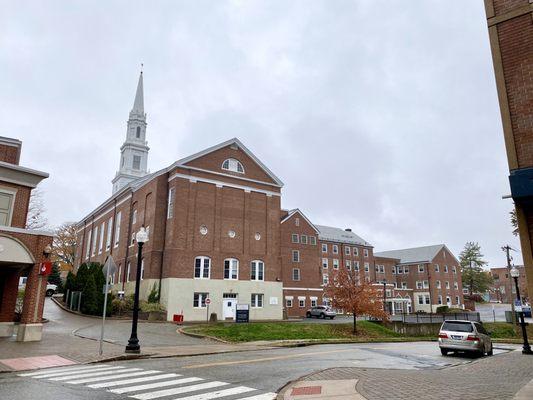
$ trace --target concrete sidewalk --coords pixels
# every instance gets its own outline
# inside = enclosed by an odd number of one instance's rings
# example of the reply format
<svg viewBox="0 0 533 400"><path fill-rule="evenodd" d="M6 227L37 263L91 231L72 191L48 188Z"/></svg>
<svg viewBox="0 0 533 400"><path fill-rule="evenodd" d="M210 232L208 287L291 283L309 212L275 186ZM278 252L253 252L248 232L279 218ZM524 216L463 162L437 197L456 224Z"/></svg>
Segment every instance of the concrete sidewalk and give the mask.
<svg viewBox="0 0 533 400"><path fill-rule="evenodd" d="M50 299L46 299L44 313L44 317L50 321L44 325L42 341L38 342L17 342L15 337L0 339L0 372L51 367L76 363L84 363L125 358L150 357L168 357L200 355L259 349L263 349L267 346L245 344L241 345L227 344L207 339L189 337L177 332L177 325L170 323L157 323L139 322L138 333L142 351L141 355L128 355L123 352L129 338L131 329L131 321L106 320L105 333L102 356L98 355L101 324L101 319L85 317L67 312L62 309Z"/></svg>
<svg viewBox="0 0 533 400"><path fill-rule="evenodd" d="M511 352L493 356L480 358L471 363L439 369L410 370L357 368L332 368L308 375L290 383L279 392L278 400L294 400L315 398L336 399L348 399L389 400L394 393L394 399L401 400L458 400L469 399L518 400L533 399L533 356L521 354L520 349Z"/></svg>

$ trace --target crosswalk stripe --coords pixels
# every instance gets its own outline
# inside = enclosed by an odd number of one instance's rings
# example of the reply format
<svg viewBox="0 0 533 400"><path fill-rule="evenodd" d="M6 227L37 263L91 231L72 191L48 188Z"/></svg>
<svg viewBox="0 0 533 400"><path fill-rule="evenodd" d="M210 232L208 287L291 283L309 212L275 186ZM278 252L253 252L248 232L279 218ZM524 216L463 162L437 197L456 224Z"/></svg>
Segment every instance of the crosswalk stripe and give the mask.
<svg viewBox="0 0 533 400"><path fill-rule="evenodd" d="M161 397L184 393L223 386L228 385L228 383L216 381L213 381L200 384L182 387L169 389L158 391L145 393L137 395L130 397L140 400L146 400L153 399Z"/></svg>
<svg viewBox="0 0 533 400"><path fill-rule="evenodd" d="M171 386L200 381L204 379L193 377L189 378L185 378L174 380L159 382L148 384L135 386L108 390L111 392L119 394L132 392L163 387L167 386Z"/></svg>
<svg viewBox="0 0 533 400"><path fill-rule="evenodd" d="M125 372L126 370L119 371L120 375L111 376L104 376L81 379L72 381L68 381L65 383L72 384L82 384L87 383L98 382L115 379L127 378L135 376L150 375L162 372L161 371L153 370L142 370L138 372L134 372L126 373L122 374L123 371Z"/></svg>
<svg viewBox="0 0 533 400"><path fill-rule="evenodd" d="M54 381L63 381L71 379L85 378L97 376L101 376L115 374L117 373L138 371L141 369L137 368L129 369L125 369L122 367L117 371L118 368L113 370L109 370L96 372L92 372L87 374L81 374L70 376L63 376L50 378L47 380Z"/></svg>
<svg viewBox="0 0 533 400"><path fill-rule="evenodd" d="M276 398L277 396L277 394L276 393L272 393L268 392L270 393L265 393L257 395L244 398L240 398L239 400L272 400Z"/></svg>
<svg viewBox="0 0 533 400"><path fill-rule="evenodd" d="M18 376L29 377L48 373L63 372L76 371L97 368L102 368L106 366L105 364L100 364L102 365L81 365L72 367L50 368L42 369L38 371L29 373L18 374Z"/></svg>
<svg viewBox="0 0 533 400"><path fill-rule="evenodd" d="M117 386L122 386L120 385L139 383L149 381L171 378L177 377L182 375L171 373L166 374L157 375L146 377L122 380L88 385L87 386L91 388L103 388Z"/></svg>
<svg viewBox="0 0 533 400"><path fill-rule="evenodd" d="M179 400L208 400L215 399L221 397L230 396L244 393L257 390L256 389L242 386L211 392L180 398Z"/></svg>
<svg viewBox="0 0 533 400"><path fill-rule="evenodd" d="M101 368L85 369L87 370L78 371L58 372L34 376L32 377L38 379L42 379L60 376L74 376L76 375L103 371L121 369L125 367L110 366L106 366L106 367Z"/></svg>

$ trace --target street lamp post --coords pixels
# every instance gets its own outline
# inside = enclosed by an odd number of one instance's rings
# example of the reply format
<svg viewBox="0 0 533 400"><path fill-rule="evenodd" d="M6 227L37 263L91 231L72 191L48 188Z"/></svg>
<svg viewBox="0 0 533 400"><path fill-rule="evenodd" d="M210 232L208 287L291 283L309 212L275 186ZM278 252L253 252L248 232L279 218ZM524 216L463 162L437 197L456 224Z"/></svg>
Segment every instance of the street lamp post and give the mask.
<svg viewBox="0 0 533 400"><path fill-rule="evenodd" d="M520 323L522 332L523 340L523 347L522 354L533 354L533 352L529 344L527 335L526 326L524 319L524 315L523 311L519 311L520 319ZM516 288L517 300L521 301L519 289L518 278L520 274L519 270L514 265L510 271L511 276L514 280Z"/></svg>
<svg viewBox="0 0 533 400"><path fill-rule="evenodd" d="M143 225L139 231L136 235L136 241L138 245L137 264L137 270L135 286L134 299L133 313L132 326L131 334L127 345L125 351L127 353L140 353L140 348L139 341L137 337L138 314L139 308L139 294L141 273L142 257L142 250L144 243L148 240L148 236Z"/></svg>

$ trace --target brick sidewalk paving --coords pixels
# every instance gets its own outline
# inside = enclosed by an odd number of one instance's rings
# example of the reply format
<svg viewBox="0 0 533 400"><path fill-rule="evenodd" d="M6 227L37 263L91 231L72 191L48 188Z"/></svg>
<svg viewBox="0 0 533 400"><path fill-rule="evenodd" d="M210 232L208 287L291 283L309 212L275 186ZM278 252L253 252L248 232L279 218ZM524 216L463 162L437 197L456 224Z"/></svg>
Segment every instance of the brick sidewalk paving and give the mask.
<svg viewBox="0 0 533 400"><path fill-rule="evenodd" d="M418 400L482 400L490 399L497 400L512 399L516 392L533 379L533 356L522 355L520 351L479 359L469 364L443 369L403 370L370 369L358 368L333 368L310 375L302 379L307 381L322 380L337 380L358 379L357 391L369 400L379 399Z"/></svg>

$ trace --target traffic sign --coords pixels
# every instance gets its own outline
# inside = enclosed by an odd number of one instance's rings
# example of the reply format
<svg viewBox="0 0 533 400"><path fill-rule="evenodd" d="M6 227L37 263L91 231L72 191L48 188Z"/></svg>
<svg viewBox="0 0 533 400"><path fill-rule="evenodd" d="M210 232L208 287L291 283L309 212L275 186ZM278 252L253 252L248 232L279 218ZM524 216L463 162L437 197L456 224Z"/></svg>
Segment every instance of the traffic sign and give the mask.
<svg viewBox="0 0 533 400"><path fill-rule="evenodd" d="M205 304L208 305L211 303L210 297L209 299L208 297L205 301Z"/></svg>

